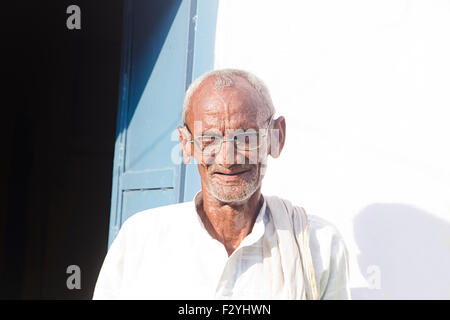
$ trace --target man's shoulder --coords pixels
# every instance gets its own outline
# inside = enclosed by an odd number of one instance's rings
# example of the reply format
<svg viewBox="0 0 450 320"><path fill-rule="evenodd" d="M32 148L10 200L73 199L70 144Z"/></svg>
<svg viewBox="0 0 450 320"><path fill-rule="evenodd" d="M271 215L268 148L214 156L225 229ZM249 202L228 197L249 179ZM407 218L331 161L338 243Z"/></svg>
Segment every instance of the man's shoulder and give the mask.
<svg viewBox="0 0 450 320"><path fill-rule="evenodd" d="M341 236L336 226L331 222L317 215L311 214L307 214L309 225L310 233L313 234L317 234L323 237L329 237L327 238L337 237L341 237Z"/></svg>
<svg viewBox="0 0 450 320"><path fill-rule="evenodd" d="M300 212L302 211L306 213L308 219L309 231L310 234L323 240L328 239L336 238L340 238L341 236L338 230L334 224L318 215L311 214L301 206L293 201L275 196L268 196L266 195L264 196L268 203L272 205L276 209L282 207L293 208L287 211L294 212ZM284 203L284 206L279 204Z"/></svg>
<svg viewBox="0 0 450 320"><path fill-rule="evenodd" d="M162 224L165 225L172 222L182 223L186 219L190 217L189 211L193 210L194 205L192 201L190 202L177 203L159 207L147 209L136 213L131 216L123 223L123 227L130 229L142 228L146 228L150 225L154 227Z"/></svg>
<svg viewBox="0 0 450 320"><path fill-rule="evenodd" d="M327 252L330 251L332 246L340 245L344 245L342 236L334 224L318 215L312 214L297 203L293 201L275 196L271 196L263 195L269 204L275 208L281 207L296 208L293 212L298 211L296 212L302 211L306 213L308 219L310 244L316 249ZM284 202L284 206L280 204ZM292 209L288 209L289 212Z"/></svg>
<svg viewBox="0 0 450 320"><path fill-rule="evenodd" d="M332 255L341 249L346 250L344 240L341 234L335 225L331 222L321 217L316 215L308 214L309 230L309 239L310 245L313 250L318 250L327 255Z"/></svg>

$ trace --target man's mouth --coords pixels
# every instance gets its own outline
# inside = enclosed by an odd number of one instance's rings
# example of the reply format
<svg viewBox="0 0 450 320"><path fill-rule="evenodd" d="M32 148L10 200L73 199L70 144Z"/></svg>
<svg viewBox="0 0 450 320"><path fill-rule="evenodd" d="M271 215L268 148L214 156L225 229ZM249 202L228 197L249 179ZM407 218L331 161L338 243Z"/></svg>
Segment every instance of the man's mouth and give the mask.
<svg viewBox="0 0 450 320"><path fill-rule="evenodd" d="M216 174L225 175L239 175L244 173L250 171L250 169L245 169L247 170L233 171L217 171L213 172Z"/></svg>
<svg viewBox="0 0 450 320"><path fill-rule="evenodd" d="M242 176L246 173L252 170L250 169L244 169L246 170L227 171L215 171L214 174L215 175L220 178L224 180L232 180L238 178Z"/></svg>

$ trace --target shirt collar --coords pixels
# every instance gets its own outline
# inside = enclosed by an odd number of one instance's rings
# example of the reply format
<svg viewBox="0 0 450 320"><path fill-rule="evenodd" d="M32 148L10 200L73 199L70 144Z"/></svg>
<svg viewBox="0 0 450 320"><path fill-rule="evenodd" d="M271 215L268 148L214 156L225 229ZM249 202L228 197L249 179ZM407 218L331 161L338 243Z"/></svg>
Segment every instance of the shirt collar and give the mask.
<svg viewBox="0 0 450 320"><path fill-rule="evenodd" d="M249 246L255 243L264 235L265 229L266 219L265 219L267 208L266 200L263 195L263 203L259 212L256 219L251 232L245 237L239 246L235 251L240 248L244 246ZM201 190L195 194L193 201L194 211L196 213L196 217L200 227L212 240L213 238L209 234L206 229L202 221L197 212L196 208L199 201L201 201Z"/></svg>
<svg viewBox="0 0 450 320"><path fill-rule="evenodd" d="M266 212L266 201L264 197L263 198L263 203L256 219L253 227L251 232L245 237L241 243L238 248L245 246L249 246L255 243L264 235L265 229L264 217Z"/></svg>

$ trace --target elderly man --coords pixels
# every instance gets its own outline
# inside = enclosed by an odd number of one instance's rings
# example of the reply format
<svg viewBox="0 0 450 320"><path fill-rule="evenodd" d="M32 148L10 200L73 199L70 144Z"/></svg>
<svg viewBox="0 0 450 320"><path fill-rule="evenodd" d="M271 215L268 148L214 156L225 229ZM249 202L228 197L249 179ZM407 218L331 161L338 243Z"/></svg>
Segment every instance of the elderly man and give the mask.
<svg viewBox="0 0 450 320"><path fill-rule="evenodd" d="M178 128L185 164L193 157L197 161L202 188L193 201L144 211L136 214L125 222L106 257L95 288L94 299L344 299L349 299L347 250L341 236L332 225L281 198L261 195L261 187L268 155L277 158L283 148L286 136L285 120L282 116L274 119L275 111L268 91L263 82L253 75L242 70L226 69L208 72L193 82L186 94L183 109L183 126Z"/></svg>

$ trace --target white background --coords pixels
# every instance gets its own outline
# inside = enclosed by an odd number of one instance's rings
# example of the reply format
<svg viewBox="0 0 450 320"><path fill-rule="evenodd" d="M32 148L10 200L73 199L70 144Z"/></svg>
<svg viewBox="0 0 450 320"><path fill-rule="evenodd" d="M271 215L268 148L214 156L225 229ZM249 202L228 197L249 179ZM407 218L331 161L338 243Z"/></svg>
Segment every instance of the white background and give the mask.
<svg viewBox="0 0 450 320"><path fill-rule="evenodd" d="M270 161L262 193L278 195L304 207L309 213L319 215L333 223L345 239L350 256L352 298L357 299L416 299L425 298L450 299L450 16L450 2L429 0L417 1L385 0L266 1L262 0L220 0L216 39L215 68L241 68L253 72L265 81L271 91L277 114L285 116L287 123L287 142L280 158Z"/></svg>

